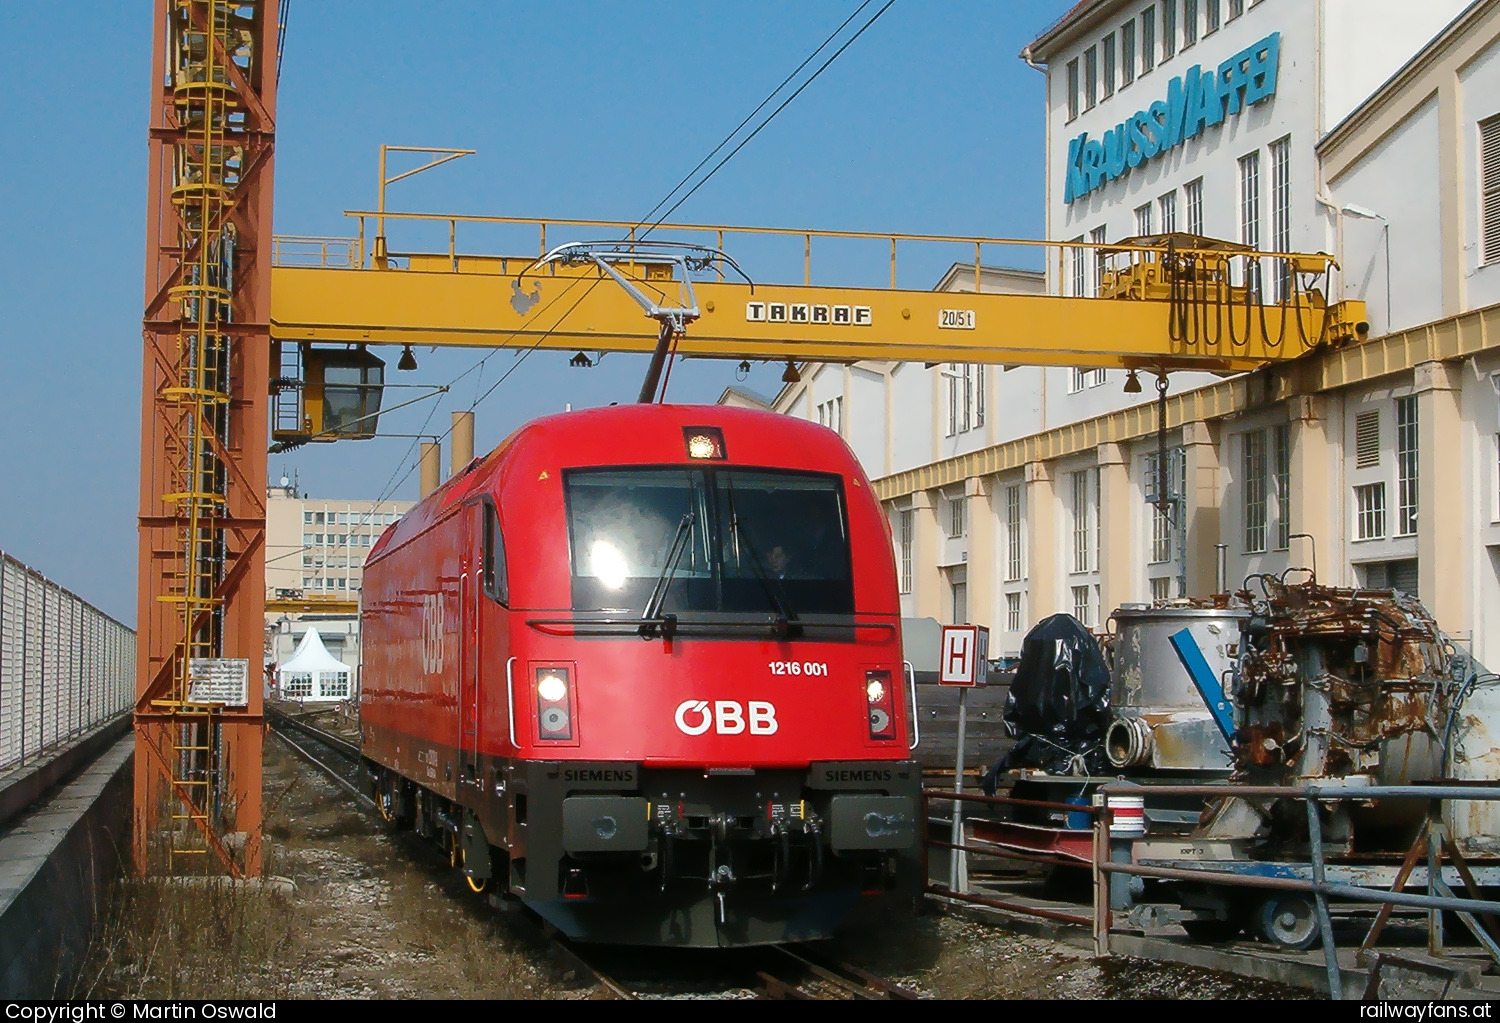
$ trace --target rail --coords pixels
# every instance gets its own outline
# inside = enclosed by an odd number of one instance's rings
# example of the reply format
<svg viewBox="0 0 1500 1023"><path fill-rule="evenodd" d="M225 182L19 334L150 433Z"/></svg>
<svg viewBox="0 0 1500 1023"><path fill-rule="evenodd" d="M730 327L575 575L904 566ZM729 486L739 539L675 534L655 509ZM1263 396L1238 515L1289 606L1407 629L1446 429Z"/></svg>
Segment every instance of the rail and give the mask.
<svg viewBox="0 0 1500 1023"><path fill-rule="evenodd" d="M136 632L18 560L0 551L0 772L27 764L131 709L135 692Z"/></svg>
<svg viewBox="0 0 1500 1023"><path fill-rule="evenodd" d="M1315 914L1329 991L1337 997L1345 992L1329 903L1376 905L1380 907L1357 950L1356 961L1381 965L1375 946L1395 907L1425 910L1429 954L1445 954L1443 913L1453 913L1496 965L1500 960L1500 902L1489 897L1444 820L1448 802L1500 800L1500 786L1445 783L1385 786L1310 785L1302 786L1253 786L1228 784L1154 785L1107 783L1094 790L1090 806L925 789L923 814L931 821L931 803L950 802L956 815L964 804L1049 810L1090 818L1088 828L1036 829L1054 837L1031 848L965 839L956 843L929 836L926 848L958 852L963 862L949 885L929 881L926 891L952 900L1091 927L1096 954L1110 955L1110 934L1119 932L1115 918L1131 898L1116 879L1137 878L1296 894L1308 900ZM1254 860L1200 860L1173 862L1137 853L1134 842L1147 836L1140 810L1142 798L1231 798L1300 801L1306 811L1309 858L1302 877L1271 869L1285 864ZM1329 878L1344 866L1331 858L1324 841L1321 808L1329 803L1384 799L1426 800L1427 811L1414 840L1400 860L1389 886ZM971 853L1044 865L1084 867L1091 873L1092 911L1086 915L970 891L966 860ZM1449 885L1452 875L1461 879L1461 886Z"/></svg>

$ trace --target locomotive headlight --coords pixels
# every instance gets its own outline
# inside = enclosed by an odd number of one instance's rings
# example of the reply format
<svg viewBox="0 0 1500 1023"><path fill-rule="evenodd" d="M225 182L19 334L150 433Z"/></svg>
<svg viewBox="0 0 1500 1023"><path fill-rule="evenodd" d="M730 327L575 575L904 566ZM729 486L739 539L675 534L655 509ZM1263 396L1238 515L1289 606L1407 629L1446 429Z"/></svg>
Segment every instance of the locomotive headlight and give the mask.
<svg viewBox="0 0 1500 1023"><path fill-rule="evenodd" d="M873 740L887 740L895 738L895 720L891 682L891 672L884 670L872 669L865 672L865 693L867 697L869 736Z"/></svg>
<svg viewBox="0 0 1500 1023"><path fill-rule="evenodd" d="M565 700L567 693L567 683L561 673L553 671L540 674L537 683L537 694L544 701L553 703Z"/></svg>
<svg viewBox="0 0 1500 1023"><path fill-rule="evenodd" d="M716 427L684 427L683 431L686 453L689 458L697 460L707 459L712 460L723 460L726 456L724 440L722 430Z"/></svg>
<svg viewBox="0 0 1500 1023"><path fill-rule="evenodd" d="M557 665L534 666L534 687L536 695L536 721L539 740L554 741L571 741L574 737L573 723L575 712L571 687L571 673L568 667Z"/></svg>

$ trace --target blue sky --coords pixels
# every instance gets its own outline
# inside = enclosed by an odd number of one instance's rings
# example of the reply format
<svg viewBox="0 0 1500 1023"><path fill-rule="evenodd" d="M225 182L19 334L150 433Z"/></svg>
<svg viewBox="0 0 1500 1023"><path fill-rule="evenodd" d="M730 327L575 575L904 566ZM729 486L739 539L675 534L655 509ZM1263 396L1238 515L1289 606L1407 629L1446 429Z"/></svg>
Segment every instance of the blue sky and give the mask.
<svg viewBox="0 0 1500 1023"><path fill-rule="evenodd" d="M279 94L274 229L284 235L354 235L344 210L374 207L380 144L469 148L478 154L390 186L388 208L428 212L621 220L641 218L859 4L855 1L725 3L668 2L537 4L376 0L291 0ZM128 624L135 620L143 271L148 105L152 76L150 4L7 5L0 26L0 304L0 547ZM1040 238L1043 227L1043 76L1016 57L1022 47L1070 6L1069 0L900 0L673 216L682 222ZM476 409L476 447L484 451L535 414L635 399L644 358L612 355L593 370L570 369L564 355L533 355ZM411 439L308 446L270 459L271 477L293 472L314 497L416 497ZM444 399L384 417L382 431L439 432L517 358L497 352ZM735 380L733 365L704 361L674 370L670 400L712 401ZM417 351L421 367L398 382L448 384L488 354L473 350ZM902 286L929 287L955 255L914 258ZM742 385L773 395L781 367L759 365ZM792 266L755 254L755 273L800 275L800 247ZM856 259L843 282L861 284Z"/></svg>

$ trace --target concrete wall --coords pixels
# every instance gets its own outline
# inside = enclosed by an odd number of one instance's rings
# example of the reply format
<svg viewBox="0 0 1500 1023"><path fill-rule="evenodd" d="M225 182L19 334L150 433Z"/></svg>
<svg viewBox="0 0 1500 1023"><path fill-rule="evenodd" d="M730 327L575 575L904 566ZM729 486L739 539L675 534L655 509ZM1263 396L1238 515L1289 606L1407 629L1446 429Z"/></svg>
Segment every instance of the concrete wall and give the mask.
<svg viewBox="0 0 1500 1023"><path fill-rule="evenodd" d="M33 810L0 841L0 999L69 998L108 887L130 855L134 740L132 733L119 739L40 807Z"/></svg>

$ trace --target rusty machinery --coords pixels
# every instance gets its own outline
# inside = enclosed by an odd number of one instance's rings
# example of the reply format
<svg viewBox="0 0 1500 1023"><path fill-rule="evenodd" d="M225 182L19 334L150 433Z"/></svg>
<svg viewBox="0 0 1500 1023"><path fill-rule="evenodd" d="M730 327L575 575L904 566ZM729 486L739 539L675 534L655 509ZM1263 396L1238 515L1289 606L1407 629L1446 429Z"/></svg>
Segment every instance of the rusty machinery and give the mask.
<svg viewBox="0 0 1500 1023"><path fill-rule="evenodd" d="M1253 575L1240 595L1249 609L1241 624L1241 643L1233 675L1233 696L1239 718L1232 749L1233 780L1250 785L1298 786L1321 782L1349 785L1407 785L1443 778L1451 769L1455 742L1473 752L1475 736L1455 736L1454 725L1471 663L1457 651L1419 600L1401 591L1328 587L1313 580L1291 584L1276 576ZM1322 840L1331 854L1406 850L1427 812L1425 800L1385 800L1367 805L1349 801L1325 807ZM1307 854L1307 818L1302 805L1237 797L1217 804L1202 831L1208 836L1254 838L1267 856Z"/></svg>

